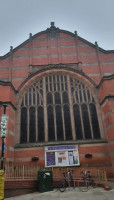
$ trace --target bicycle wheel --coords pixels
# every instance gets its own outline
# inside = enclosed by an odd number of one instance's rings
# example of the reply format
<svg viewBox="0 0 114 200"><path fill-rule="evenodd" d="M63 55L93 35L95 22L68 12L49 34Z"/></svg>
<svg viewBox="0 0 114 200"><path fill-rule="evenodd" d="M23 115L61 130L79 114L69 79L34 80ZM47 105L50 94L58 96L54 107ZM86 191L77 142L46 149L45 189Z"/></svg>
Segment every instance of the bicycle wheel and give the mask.
<svg viewBox="0 0 114 200"><path fill-rule="evenodd" d="M92 184L91 184L93 188L96 188L97 187L97 183L93 181Z"/></svg>
<svg viewBox="0 0 114 200"><path fill-rule="evenodd" d="M75 183L73 179L71 177L71 180L69 182L69 186L71 190L75 188Z"/></svg>
<svg viewBox="0 0 114 200"><path fill-rule="evenodd" d="M61 180L59 185L59 189L62 193L63 192L66 190L66 184L65 180Z"/></svg>
<svg viewBox="0 0 114 200"><path fill-rule="evenodd" d="M88 183L87 182L82 180L83 181L79 181L78 184L79 189L83 192L84 192L88 191L89 187L88 189Z"/></svg>

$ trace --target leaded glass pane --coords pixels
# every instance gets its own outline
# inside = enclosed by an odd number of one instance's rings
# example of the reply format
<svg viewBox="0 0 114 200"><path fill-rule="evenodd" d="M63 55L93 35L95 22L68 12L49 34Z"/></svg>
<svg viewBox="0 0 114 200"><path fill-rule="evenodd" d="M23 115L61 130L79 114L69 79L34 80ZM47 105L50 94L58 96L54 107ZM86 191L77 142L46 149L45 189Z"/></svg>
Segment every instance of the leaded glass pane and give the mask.
<svg viewBox="0 0 114 200"><path fill-rule="evenodd" d="M61 88L62 92L64 89L64 85L65 84L61 83Z"/></svg>
<svg viewBox="0 0 114 200"><path fill-rule="evenodd" d="M35 93L33 93L33 105L35 105Z"/></svg>
<svg viewBox="0 0 114 200"><path fill-rule="evenodd" d="M53 104L52 94L50 93L48 93L47 96L47 104Z"/></svg>
<svg viewBox="0 0 114 200"><path fill-rule="evenodd" d="M36 134L35 125L35 108L33 107L31 107L29 111L29 142L35 142L36 138Z"/></svg>
<svg viewBox="0 0 114 200"><path fill-rule="evenodd" d="M54 91L56 91L56 83L54 83Z"/></svg>
<svg viewBox="0 0 114 200"><path fill-rule="evenodd" d="M98 121L96 110L96 108L94 104L91 104L89 105L91 117L93 130L94 137L95 139L99 139L100 137L100 133Z"/></svg>
<svg viewBox="0 0 114 200"><path fill-rule="evenodd" d="M37 105L39 105L39 94L37 92Z"/></svg>
<svg viewBox="0 0 114 200"><path fill-rule="evenodd" d="M52 106L48 106L47 110L48 120L48 141L54 141L55 140L55 136L54 125L54 120L53 107Z"/></svg>
<svg viewBox="0 0 114 200"><path fill-rule="evenodd" d="M44 140L44 116L43 109L40 105L38 108L37 114L38 112L37 116L38 114L38 140L39 142L43 142Z"/></svg>
<svg viewBox="0 0 114 200"><path fill-rule="evenodd" d="M48 92L48 84L46 84L46 92Z"/></svg>
<svg viewBox="0 0 114 200"><path fill-rule="evenodd" d="M66 140L72 140L72 135L71 122L70 113L69 106L68 105L64 105L64 114L65 128Z"/></svg>
<svg viewBox="0 0 114 200"><path fill-rule="evenodd" d="M83 138L82 133L82 128L80 114L79 106L75 104L73 107L74 115L75 126L76 132L76 139L82 139Z"/></svg>
<svg viewBox="0 0 114 200"><path fill-rule="evenodd" d="M43 89L40 89L40 94L43 95Z"/></svg>
<svg viewBox="0 0 114 200"><path fill-rule="evenodd" d="M29 107L31 104L31 93L29 93Z"/></svg>
<svg viewBox="0 0 114 200"><path fill-rule="evenodd" d="M89 90L87 90L88 102L90 102L90 94Z"/></svg>
<svg viewBox="0 0 114 200"><path fill-rule="evenodd" d="M60 83L57 83L57 88L59 92L60 90Z"/></svg>
<svg viewBox="0 0 114 200"><path fill-rule="evenodd" d="M81 109L82 107L82 111L83 121L84 127L85 139L90 139L91 137L90 123L89 118L87 106L88 105L82 104Z"/></svg>
<svg viewBox="0 0 114 200"><path fill-rule="evenodd" d="M86 102L87 101L86 94L85 90L83 90L84 102Z"/></svg>
<svg viewBox="0 0 114 200"><path fill-rule="evenodd" d="M72 130L76 130L76 139L91 139L93 136L95 139L100 138L100 133L95 102L92 94L85 84L78 80L73 77L69 77L61 74L61 76L57 73L53 75L47 75L43 78L40 78L31 84L30 88L26 89L22 102L21 109L21 135L20 139L21 143L27 142L27 138L29 138L29 142L36 142L36 138L39 142L43 142L45 138L44 133L44 130L48 132L45 133L48 135L48 141L55 141L55 137L57 141L63 140L63 135L66 140L72 140ZM29 111L29 115L27 115L27 110ZM44 116L46 120L44 122ZM38 136L35 134L38 133ZM28 108L26 109L22 107ZM89 103L94 102L91 104ZM72 126L75 125L75 127Z"/></svg>
<svg viewBox="0 0 114 200"><path fill-rule="evenodd" d="M57 134L57 140L59 141L63 140L63 126L62 115L61 106L56 106L56 120Z"/></svg>
<svg viewBox="0 0 114 200"><path fill-rule="evenodd" d="M61 104L60 93L56 92L55 95L55 104Z"/></svg>
<svg viewBox="0 0 114 200"><path fill-rule="evenodd" d="M80 100L80 104L82 101L82 92L83 91L79 90Z"/></svg>
<svg viewBox="0 0 114 200"><path fill-rule="evenodd" d="M68 99L68 95L67 92L63 92L63 103L69 103Z"/></svg>
<svg viewBox="0 0 114 200"><path fill-rule="evenodd" d="M27 107L27 93L25 93L25 104Z"/></svg>
<svg viewBox="0 0 114 200"><path fill-rule="evenodd" d="M76 96L76 101L78 104L79 101L78 92L77 91L75 92Z"/></svg>
<svg viewBox="0 0 114 200"><path fill-rule="evenodd" d="M67 86L67 82L65 82L65 90L67 91L68 90Z"/></svg>

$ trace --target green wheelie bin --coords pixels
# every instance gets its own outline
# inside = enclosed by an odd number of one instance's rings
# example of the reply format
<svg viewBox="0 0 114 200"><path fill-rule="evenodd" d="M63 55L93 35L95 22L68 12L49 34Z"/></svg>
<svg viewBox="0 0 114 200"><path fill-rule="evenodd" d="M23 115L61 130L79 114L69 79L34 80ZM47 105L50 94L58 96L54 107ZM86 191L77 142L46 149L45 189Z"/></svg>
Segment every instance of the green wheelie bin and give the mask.
<svg viewBox="0 0 114 200"><path fill-rule="evenodd" d="M43 171L38 171L38 190L39 192L43 192L52 191L53 189L52 185L53 181L53 178L52 171L47 171L49 170L45 171L47 170L41 170Z"/></svg>

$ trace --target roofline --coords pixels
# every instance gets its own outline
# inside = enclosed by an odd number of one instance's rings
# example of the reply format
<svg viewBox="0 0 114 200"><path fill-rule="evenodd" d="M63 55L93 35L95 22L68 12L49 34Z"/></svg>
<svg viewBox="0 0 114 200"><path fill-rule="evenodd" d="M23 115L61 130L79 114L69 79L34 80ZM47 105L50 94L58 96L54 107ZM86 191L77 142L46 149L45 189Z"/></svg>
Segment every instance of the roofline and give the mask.
<svg viewBox="0 0 114 200"><path fill-rule="evenodd" d="M77 38L82 41L86 43L94 48L96 48L96 45L81 37L77 35ZM30 39L34 39L36 37L42 35L40 34L44 34L48 33L48 30L49 28L45 30L37 33L30 37L32 38ZM13 49L12 50L12 54L14 52L20 48L28 42L29 42L29 39L26 40L22 43ZM99 51L100 51L106 54L113 53L114 53L114 50L106 50L104 49L99 47ZM72 32L60 29L59 30L59 31L70 35L73 37L76 37L75 33L72 33ZM9 52L2 56L0 56L0 60L4 59L9 56L10 56L10 50Z"/></svg>
<svg viewBox="0 0 114 200"><path fill-rule="evenodd" d="M7 86L11 87L15 94L17 93L17 92L13 85L10 81L4 81L0 80L0 85L3 86Z"/></svg>
<svg viewBox="0 0 114 200"><path fill-rule="evenodd" d="M112 74L108 76L104 76L101 80L98 86L96 87L99 88L102 86L102 85L104 81L108 81L114 79L114 74Z"/></svg>

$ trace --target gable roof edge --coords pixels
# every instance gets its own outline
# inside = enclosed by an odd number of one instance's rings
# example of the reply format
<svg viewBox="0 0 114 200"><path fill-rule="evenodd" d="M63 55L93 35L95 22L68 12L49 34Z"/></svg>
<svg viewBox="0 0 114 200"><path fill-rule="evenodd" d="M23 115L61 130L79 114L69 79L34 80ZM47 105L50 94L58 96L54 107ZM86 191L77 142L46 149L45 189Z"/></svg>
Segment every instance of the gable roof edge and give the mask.
<svg viewBox="0 0 114 200"><path fill-rule="evenodd" d="M77 39L78 39L87 44L90 46L93 46L91 47L96 48L96 45L81 37L77 35ZM12 48L12 52L14 52L20 48L24 45L28 43L29 42L29 38L23 42L19 45L13 49ZM100 47L97 47L100 49L98 50L105 54L107 54L114 53L114 50L106 50ZM42 34L44 34L48 33L48 29L45 30L37 33L30 37L33 39L38 36ZM72 32L60 29L59 30L59 31L70 35L73 37L76 37L74 32L73 34ZM0 60L7 58L9 55L10 57L10 50L9 52L2 56L0 56Z"/></svg>

